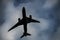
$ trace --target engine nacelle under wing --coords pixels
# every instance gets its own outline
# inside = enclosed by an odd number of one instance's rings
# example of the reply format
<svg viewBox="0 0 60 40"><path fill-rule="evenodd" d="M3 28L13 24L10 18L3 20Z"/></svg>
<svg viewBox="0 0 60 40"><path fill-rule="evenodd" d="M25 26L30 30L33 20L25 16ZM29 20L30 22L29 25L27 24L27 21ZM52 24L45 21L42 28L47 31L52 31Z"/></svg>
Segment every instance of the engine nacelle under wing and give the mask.
<svg viewBox="0 0 60 40"><path fill-rule="evenodd" d="M32 19L32 15L29 15L30 19Z"/></svg>

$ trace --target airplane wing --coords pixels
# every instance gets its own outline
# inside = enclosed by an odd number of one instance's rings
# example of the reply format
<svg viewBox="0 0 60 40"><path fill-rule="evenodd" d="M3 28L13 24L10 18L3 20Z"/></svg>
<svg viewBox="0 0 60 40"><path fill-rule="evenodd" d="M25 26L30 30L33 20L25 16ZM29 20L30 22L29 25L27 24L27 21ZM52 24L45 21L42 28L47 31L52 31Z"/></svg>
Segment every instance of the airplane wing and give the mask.
<svg viewBox="0 0 60 40"><path fill-rule="evenodd" d="M40 23L41 22L34 19L31 19L31 23L32 22Z"/></svg>
<svg viewBox="0 0 60 40"><path fill-rule="evenodd" d="M34 19L26 17L29 22L32 22L39 23L41 22Z"/></svg>
<svg viewBox="0 0 60 40"><path fill-rule="evenodd" d="M8 32L20 25L22 25L22 23L17 22L13 27L8 30Z"/></svg>

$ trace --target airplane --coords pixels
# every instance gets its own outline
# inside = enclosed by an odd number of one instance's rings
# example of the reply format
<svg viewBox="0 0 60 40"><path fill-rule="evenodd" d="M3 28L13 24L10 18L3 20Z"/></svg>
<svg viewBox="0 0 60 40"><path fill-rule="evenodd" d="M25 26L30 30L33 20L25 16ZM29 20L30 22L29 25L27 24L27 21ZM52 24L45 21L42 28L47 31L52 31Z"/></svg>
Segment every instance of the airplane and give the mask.
<svg viewBox="0 0 60 40"><path fill-rule="evenodd" d="M24 32L22 36L19 38L23 38L25 36L31 36L31 34L27 33L27 24L32 22L36 23L34 22L39 23L41 23L39 21L32 19L32 16L30 14L28 18L26 15L26 11L24 6L22 9L22 14L23 18L22 19L18 18L18 22L11 28L8 30L8 32L20 25L23 25L24 27Z"/></svg>

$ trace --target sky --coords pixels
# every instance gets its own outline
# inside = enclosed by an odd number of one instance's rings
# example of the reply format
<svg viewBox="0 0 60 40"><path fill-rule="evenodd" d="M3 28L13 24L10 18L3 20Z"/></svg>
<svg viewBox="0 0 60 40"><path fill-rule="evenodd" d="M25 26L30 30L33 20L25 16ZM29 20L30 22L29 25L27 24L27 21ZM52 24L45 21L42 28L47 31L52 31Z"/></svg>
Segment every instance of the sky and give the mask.
<svg viewBox="0 0 60 40"><path fill-rule="evenodd" d="M60 40L60 37L59 39L60 35L60 31L59 33L60 29L60 13L59 15L60 11L60 1L58 0L32 0L34 1L30 0L2 0L2 6L1 4L2 8L3 11L1 11L0 16L0 35L1 35L0 39L3 40ZM22 7L25 7L26 9L26 13L28 18L30 14L31 16L32 14L32 18L35 19L39 20L41 22L39 23L29 23L27 27L28 27L28 33L33 34L30 36L28 36L21 39L20 37L23 33L24 32L23 29L23 25L19 26L11 31L9 33L8 31L10 28L18 22L18 18L21 18L22 20Z"/></svg>

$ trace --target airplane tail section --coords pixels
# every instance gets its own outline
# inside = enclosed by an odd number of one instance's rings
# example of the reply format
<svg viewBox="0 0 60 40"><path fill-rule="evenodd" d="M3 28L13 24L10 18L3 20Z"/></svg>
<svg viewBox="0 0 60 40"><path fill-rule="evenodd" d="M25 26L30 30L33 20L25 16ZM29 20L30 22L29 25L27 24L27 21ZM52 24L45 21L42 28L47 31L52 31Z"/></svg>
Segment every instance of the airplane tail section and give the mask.
<svg viewBox="0 0 60 40"><path fill-rule="evenodd" d="M20 38L23 38L25 36L30 36L32 35L28 33L24 33Z"/></svg>

